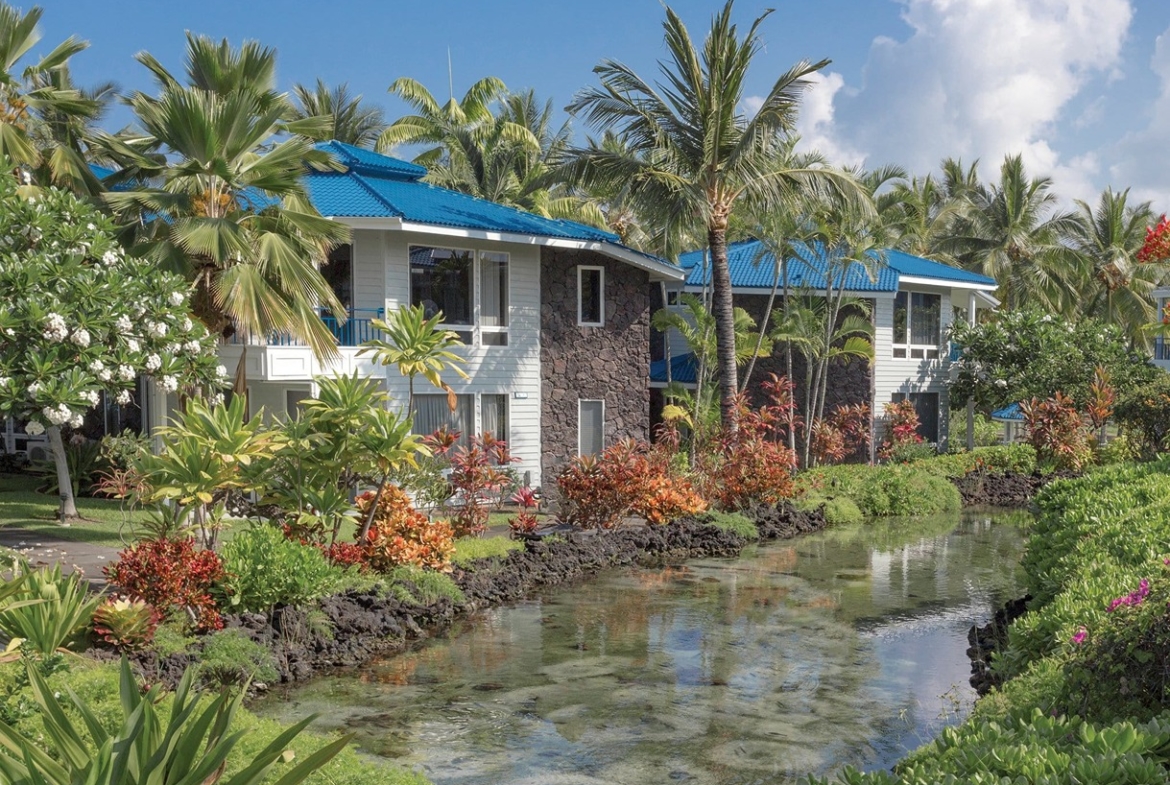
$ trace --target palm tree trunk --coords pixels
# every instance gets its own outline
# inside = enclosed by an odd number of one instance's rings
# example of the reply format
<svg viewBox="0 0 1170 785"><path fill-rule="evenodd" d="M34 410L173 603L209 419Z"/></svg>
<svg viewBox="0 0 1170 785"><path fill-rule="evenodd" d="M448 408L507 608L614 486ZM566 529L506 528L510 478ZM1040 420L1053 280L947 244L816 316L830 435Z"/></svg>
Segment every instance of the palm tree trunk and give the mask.
<svg viewBox="0 0 1170 785"><path fill-rule="evenodd" d="M75 503L65 450L59 425L46 428L53 454L61 503L61 514L64 519L75 519L79 517Z"/></svg>
<svg viewBox="0 0 1170 785"><path fill-rule="evenodd" d="M364 521L357 540L359 544L364 544L377 512L379 503L388 482L388 477L384 475L379 485L370 510Z"/></svg>
<svg viewBox="0 0 1170 785"><path fill-rule="evenodd" d="M736 358L733 303L727 253L726 230L726 217L722 221L716 220L709 225L708 238L711 251L713 292L712 311L715 320L717 360L719 375L721 420L725 428L732 432L736 430L733 401L738 391L738 373Z"/></svg>
<svg viewBox="0 0 1170 785"><path fill-rule="evenodd" d="M780 284L780 262L774 266L774 280L762 319L757 328L758 334L755 349L750 359L739 388L741 393L746 393L758 357L760 353L774 306L775 301Z"/></svg>

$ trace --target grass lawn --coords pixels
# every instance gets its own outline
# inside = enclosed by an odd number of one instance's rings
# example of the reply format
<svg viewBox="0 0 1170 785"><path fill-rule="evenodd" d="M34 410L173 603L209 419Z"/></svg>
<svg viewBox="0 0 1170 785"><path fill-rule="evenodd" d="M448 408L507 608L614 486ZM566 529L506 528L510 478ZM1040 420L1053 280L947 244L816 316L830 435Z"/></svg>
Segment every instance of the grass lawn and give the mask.
<svg viewBox="0 0 1170 785"><path fill-rule="evenodd" d="M80 497L76 499L76 505L83 520L71 522L69 526L62 526L56 521L60 503L56 497L35 492L38 478L28 475L0 474L0 527L20 528L35 533L67 540L86 542L118 548L133 539L133 525L147 517L146 513L140 510L129 515L129 524L117 500Z"/></svg>
<svg viewBox="0 0 1170 785"><path fill-rule="evenodd" d="M511 539L506 535L481 537L469 537L461 538L455 541L455 552L451 561L456 564L464 564L475 559L486 558L494 556L505 556L508 552L523 548L523 542Z"/></svg>

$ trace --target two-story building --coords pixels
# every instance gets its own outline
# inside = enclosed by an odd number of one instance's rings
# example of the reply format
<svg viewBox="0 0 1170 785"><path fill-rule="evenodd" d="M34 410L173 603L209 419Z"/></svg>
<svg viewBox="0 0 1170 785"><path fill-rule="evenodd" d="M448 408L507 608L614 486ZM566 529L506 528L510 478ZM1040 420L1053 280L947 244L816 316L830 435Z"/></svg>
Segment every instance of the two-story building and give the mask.
<svg viewBox="0 0 1170 785"><path fill-rule="evenodd" d="M854 263L841 270L810 248L805 255L795 255L786 261L788 285L794 296L826 297L828 275L834 275L833 289L868 302L874 328L872 362L860 359L836 363L831 370L826 399L826 412L841 404L868 403L876 416L878 441L881 437L883 404L908 398L915 403L924 439L945 447L950 405L947 388L951 359L945 335L954 318L971 319L978 309L997 307L996 282L990 278L895 250L874 254L869 265ZM734 304L745 309L760 324L777 279L776 259L759 241L749 240L730 245L728 254ZM667 370L662 344L670 345L672 379L694 382L694 363L688 358L680 337L675 333L662 341L651 371L651 388L665 387ZM688 273L685 282L665 286L668 305L674 302L678 292L700 294L710 290L710 270L702 251L681 255L680 266ZM753 379L757 382L771 373L783 376L786 365L780 348L771 356L758 359ZM793 364L798 396L806 369L798 353ZM783 306L779 295L774 308L777 316Z"/></svg>
<svg viewBox="0 0 1170 785"><path fill-rule="evenodd" d="M649 438L649 396L645 381L650 341L650 291L662 282L680 283L686 275L677 266L622 246L615 235L570 221L549 219L422 182L424 167L334 141L320 145L344 165L344 172L309 172L304 176L313 203L322 215L352 227L352 242L337 249L322 271L346 309L344 322L325 312L322 316L338 340L339 357L322 363L302 342L277 334L222 346L221 360L231 373L243 356L250 406L278 417L294 414L300 401L314 394L314 376L355 372L381 381L396 402L408 401L407 380L393 367L378 366L359 354L362 343L377 334L370 322L404 305L422 305L428 313L442 311L446 326L463 338L466 380L450 372L443 377L458 397L453 413L444 394L423 382L415 383L415 432L429 433L444 425L468 435L488 432L509 442L519 470L534 487L550 480L568 460L628 437ZM153 402L150 423L162 422L176 400Z"/></svg>
<svg viewBox="0 0 1170 785"><path fill-rule="evenodd" d="M1162 287L1153 291L1153 296L1157 307L1155 317L1158 323L1163 326L1170 326L1170 287ZM1153 363L1170 373L1170 336L1164 334L1155 336L1153 348Z"/></svg>

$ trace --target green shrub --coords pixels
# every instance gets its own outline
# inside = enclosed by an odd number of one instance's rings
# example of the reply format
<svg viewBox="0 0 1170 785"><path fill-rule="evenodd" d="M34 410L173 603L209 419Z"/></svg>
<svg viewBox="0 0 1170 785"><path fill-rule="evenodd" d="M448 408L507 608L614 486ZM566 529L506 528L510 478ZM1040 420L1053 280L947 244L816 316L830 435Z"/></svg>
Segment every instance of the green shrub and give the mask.
<svg viewBox="0 0 1170 785"><path fill-rule="evenodd" d="M205 638L194 672L200 683L211 686L242 685L252 681L272 682L279 676L272 654L266 648L247 637L240 629L228 629L211 634Z"/></svg>
<svg viewBox="0 0 1170 785"><path fill-rule="evenodd" d="M797 500L795 505L800 511L810 512L821 510L827 525L832 526L848 525L862 523L865 517L857 503L847 496L825 496L818 493L812 493Z"/></svg>
<svg viewBox="0 0 1170 785"><path fill-rule="evenodd" d="M799 480L805 489L805 495L839 498L846 497L853 501L865 517L930 515L960 509L961 498L957 490L946 478L917 464L882 466L841 466L816 469L805 473Z"/></svg>
<svg viewBox="0 0 1170 785"><path fill-rule="evenodd" d="M1151 456L1158 452L1170 450L1170 374L1160 373L1151 382L1138 389L1122 395L1115 406L1114 415L1117 422L1133 436L1138 448Z"/></svg>
<svg viewBox="0 0 1170 785"><path fill-rule="evenodd" d="M864 775L849 767L837 775L835 782L856 785L933 785L937 783L1005 783L1044 783L1048 785L1115 785L1119 783L1163 783L1170 760L1170 715L1144 724L1121 722L1107 726L1095 726L1077 717L1050 717L1036 710L996 721L981 719L971 720L956 728L945 728L938 739L927 744L896 765L893 773L879 771ZM809 783L829 784L829 779L810 778Z"/></svg>
<svg viewBox="0 0 1170 785"><path fill-rule="evenodd" d="M718 511L711 511L697 516L697 520L706 525L732 532L749 541L759 540L759 533L755 523L749 518L739 513L729 513Z"/></svg>
<svg viewBox="0 0 1170 785"><path fill-rule="evenodd" d="M21 561L15 571L25 577L19 588L0 604L0 631L10 639L21 639L43 657L53 655L59 648L83 646L85 634L92 621L95 611L104 599L99 595L90 595L88 583L77 572L63 577L60 565L32 571L27 563Z"/></svg>
<svg viewBox="0 0 1170 785"><path fill-rule="evenodd" d="M1009 642L996 661L996 669L1005 676L1021 673L1031 662L1064 647L1081 626L1095 630L1107 614L1109 602L1133 589L1159 565L1158 559L1170 552L1170 458L1155 463L1123 465L1099 469L1078 479L1057 481L1046 486L1036 498L1038 513L1022 562L1033 599L1030 612L1015 622L1009 630Z"/></svg>
<svg viewBox="0 0 1170 785"><path fill-rule="evenodd" d="M974 419L975 448L995 446L999 444L1004 431L1003 425L993 420L985 414L977 412ZM949 419L948 438L949 450L955 452L965 450L967 442L967 420L965 412L961 410L954 410Z"/></svg>
<svg viewBox="0 0 1170 785"><path fill-rule="evenodd" d="M286 538L281 531L272 526L260 525L240 533L222 547L221 554L227 577L222 588L225 598L220 602L221 607L231 607L240 612L264 612L279 604L300 605L326 595L339 579L341 571L333 566L319 549Z"/></svg>
<svg viewBox="0 0 1170 785"><path fill-rule="evenodd" d="M974 450L950 453L914 463L914 467L947 477L959 477L980 470L995 473L1005 473L1032 474L1037 468L1036 453L1033 447L1027 443L987 447L978 447Z"/></svg>
<svg viewBox="0 0 1170 785"><path fill-rule="evenodd" d="M441 598L446 598L457 604L464 602L465 598L461 590L451 577L445 574L408 565L401 565L384 574L387 593L403 602L423 606L433 604Z"/></svg>
<svg viewBox="0 0 1170 785"><path fill-rule="evenodd" d="M1132 462L1138 460L1142 457L1142 452L1139 446L1125 434L1122 433L1097 448L1095 458L1096 462L1101 465L1109 465Z"/></svg>
<svg viewBox="0 0 1170 785"><path fill-rule="evenodd" d="M156 629L154 637L150 644L149 648L163 658L186 651L197 641L196 637L188 634L184 624L177 622L164 622Z"/></svg>

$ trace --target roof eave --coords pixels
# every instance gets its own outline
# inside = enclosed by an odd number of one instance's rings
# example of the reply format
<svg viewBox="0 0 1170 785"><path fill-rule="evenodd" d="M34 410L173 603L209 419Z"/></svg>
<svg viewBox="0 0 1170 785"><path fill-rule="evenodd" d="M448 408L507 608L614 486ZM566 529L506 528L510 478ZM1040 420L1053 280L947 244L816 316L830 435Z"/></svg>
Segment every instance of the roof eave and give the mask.
<svg viewBox="0 0 1170 785"><path fill-rule="evenodd" d="M686 271L664 262L659 262L619 245L606 242L492 231L406 221L396 218L328 216L355 229L377 229L410 232L442 236L526 245L593 251L649 272L652 281L683 281L686 277Z"/></svg>
<svg viewBox="0 0 1170 785"><path fill-rule="evenodd" d="M995 292L998 288L998 284L990 283L921 276L898 275L900 284L923 285L957 289L969 289L986 292Z"/></svg>

